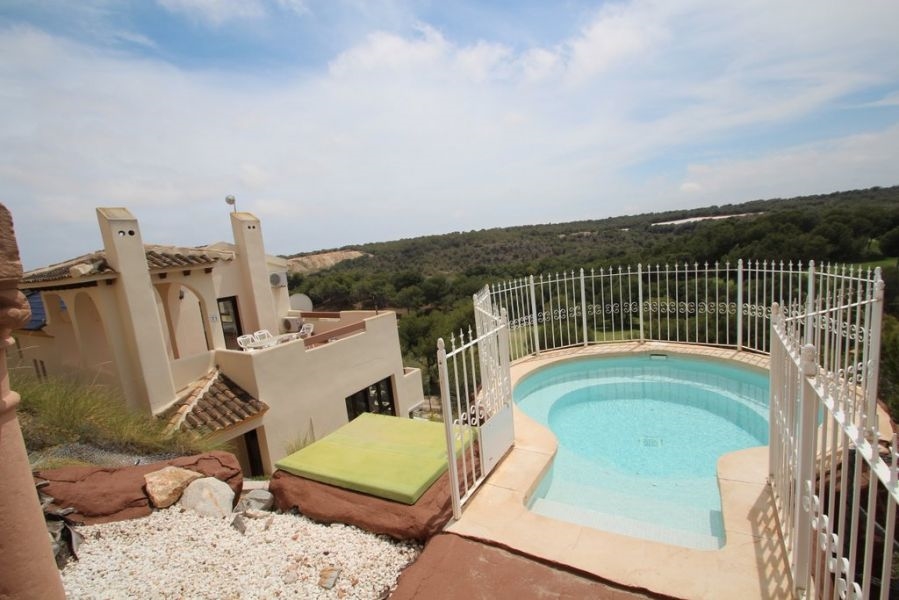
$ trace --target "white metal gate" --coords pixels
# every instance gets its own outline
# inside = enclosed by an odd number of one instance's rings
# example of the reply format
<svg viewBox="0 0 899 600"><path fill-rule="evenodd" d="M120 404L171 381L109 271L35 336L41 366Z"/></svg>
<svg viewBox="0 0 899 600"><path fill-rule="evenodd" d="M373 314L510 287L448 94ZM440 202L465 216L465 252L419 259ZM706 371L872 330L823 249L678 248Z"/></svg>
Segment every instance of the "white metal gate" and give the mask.
<svg viewBox="0 0 899 600"><path fill-rule="evenodd" d="M451 337L448 351L442 337L438 342L438 365L443 416L445 423L454 518L461 519L461 508L513 444L512 403L508 332L505 315L499 316L487 312L477 315L478 335L462 332Z"/></svg>
<svg viewBox="0 0 899 600"><path fill-rule="evenodd" d="M899 493L897 478L899 451L896 435L886 439L879 438L876 400L883 288L878 269L873 278L832 269L817 273L811 267L805 303L773 307L771 329L770 482L798 596L808 598L897 598L899 592L891 582L893 570L899 566L899 546L895 539L896 510Z"/></svg>

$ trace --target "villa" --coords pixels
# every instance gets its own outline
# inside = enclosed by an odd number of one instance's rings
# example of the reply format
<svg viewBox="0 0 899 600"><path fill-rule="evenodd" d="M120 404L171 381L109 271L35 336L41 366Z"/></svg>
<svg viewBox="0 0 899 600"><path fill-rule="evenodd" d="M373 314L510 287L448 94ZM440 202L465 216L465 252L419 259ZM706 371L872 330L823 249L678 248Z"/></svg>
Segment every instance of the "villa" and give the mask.
<svg viewBox="0 0 899 600"><path fill-rule="evenodd" d="M15 333L17 345L10 358L33 368L38 377L75 374L86 381L117 388L130 408L166 420L171 428L197 431L231 443L247 475L271 474L275 462L297 448L329 433L365 411L406 417L423 399L420 371L403 367L395 314L388 311L348 311L328 313L291 309L287 288L286 259L266 255L260 220L248 212L231 212L234 241L193 248L144 245L137 219L126 208L97 208L103 250L25 273L20 286L30 300L33 320Z"/></svg>
<svg viewBox="0 0 899 600"><path fill-rule="evenodd" d="M324 313L292 309L286 290L285 260L265 255L259 220L247 213L231 214L234 243L186 249L143 245L136 219L126 209L97 209L105 250L25 274L21 287L30 294L34 320L17 333L18 357L41 377L70 371L119 388L129 406L166 420L170 427L207 432L238 443L237 455L246 473L273 473L270 490L301 486L331 521L355 523L333 515L368 502L364 515L383 515L389 504L402 523L428 493L452 504L438 528L463 539L476 540L629 589L682 598L891 598L896 593L896 518L899 499L899 439L876 397L884 284L879 270L760 261L699 265L640 265L515 279L486 286L473 296L475 332L439 341L437 352L443 425L369 415L347 424L363 412L407 416L422 399L420 372L402 367L394 313L358 312ZM367 435L383 429L380 419L402 428L439 430L446 438L422 447ZM701 421L641 409L647 399L715 418ZM661 463L662 455L674 455L684 440L687 449L675 465ZM337 477L335 463L358 468L347 478ZM408 484L415 488L397 501L394 487ZM715 444L744 436L738 448ZM702 474L678 467L704 465ZM667 430L651 428L656 423L677 425ZM628 424L623 410L638 414Z"/></svg>

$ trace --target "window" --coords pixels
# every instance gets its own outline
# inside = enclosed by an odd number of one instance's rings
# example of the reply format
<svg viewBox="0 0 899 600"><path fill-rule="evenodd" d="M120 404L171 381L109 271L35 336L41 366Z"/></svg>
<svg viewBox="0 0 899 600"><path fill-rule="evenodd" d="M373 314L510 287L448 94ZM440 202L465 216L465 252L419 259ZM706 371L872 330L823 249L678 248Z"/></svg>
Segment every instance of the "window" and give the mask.
<svg viewBox="0 0 899 600"><path fill-rule="evenodd" d="M37 359L33 359L33 366L38 380L43 381L47 381L47 373L44 361Z"/></svg>
<svg viewBox="0 0 899 600"><path fill-rule="evenodd" d="M346 398L346 404L348 420L352 420L363 413L368 412L395 416L396 412L391 382L391 378L388 377Z"/></svg>

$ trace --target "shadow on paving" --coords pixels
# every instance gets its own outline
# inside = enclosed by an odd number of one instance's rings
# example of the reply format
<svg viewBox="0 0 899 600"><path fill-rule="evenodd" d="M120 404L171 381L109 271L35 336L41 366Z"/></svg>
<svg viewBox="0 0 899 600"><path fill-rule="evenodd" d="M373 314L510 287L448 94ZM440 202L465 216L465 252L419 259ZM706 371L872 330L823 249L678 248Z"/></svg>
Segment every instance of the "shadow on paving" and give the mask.
<svg viewBox="0 0 899 600"><path fill-rule="evenodd" d="M672 598L651 594L645 591L626 588L567 570L563 566L549 564L497 547L452 534L443 533L431 539L418 559L401 574L391 600L423 599L476 599L519 598L573 599L593 598L605 600L640 600Z"/></svg>

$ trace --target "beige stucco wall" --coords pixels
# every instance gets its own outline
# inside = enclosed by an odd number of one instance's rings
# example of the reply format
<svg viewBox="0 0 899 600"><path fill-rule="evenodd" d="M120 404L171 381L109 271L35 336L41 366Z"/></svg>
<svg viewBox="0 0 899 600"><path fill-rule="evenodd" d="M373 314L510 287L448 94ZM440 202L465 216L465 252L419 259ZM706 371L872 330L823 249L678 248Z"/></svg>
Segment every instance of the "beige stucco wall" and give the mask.
<svg viewBox="0 0 899 600"><path fill-rule="evenodd" d="M55 339L40 331L15 331L14 335L16 342L15 348L10 350L8 357L9 370L18 369L27 369L34 370L34 360L43 361L47 374L57 374L62 371L58 353L54 352Z"/></svg>
<svg viewBox="0 0 899 600"><path fill-rule="evenodd" d="M35 360L42 361L46 372L49 376L75 375L93 383L120 386L119 370L128 368L119 364L117 349L123 347L120 324L116 322L108 308L114 301L113 293L108 285L103 284L99 286L43 292L43 297L48 322L43 331L34 332L15 331L20 353L17 367L33 367ZM61 308L60 300L65 304L65 310Z"/></svg>
<svg viewBox="0 0 899 600"><path fill-rule="evenodd" d="M176 400L179 392L218 365L229 378L271 407L265 415L221 434L229 437L241 435L246 429L257 428L265 467L269 470L295 444L319 439L347 422L345 398L382 380L390 378L398 416L408 416L410 408L422 401L421 372L403 367L394 313L347 312L332 320L321 319L315 333L333 331L363 321L364 329L309 349L301 339L251 353L226 349L218 309L218 298L236 297L244 334L263 327L278 335L282 317L290 313L287 286L271 285L270 274L286 272L286 260L265 255L259 220L245 212L231 215L236 245L209 249L223 258L213 266L189 269L172 268L150 274L136 219L126 209L98 209L98 219L110 265L120 273L107 281L101 275L65 283L83 287L41 292L47 311L47 324L43 332L18 332L21 366L31 367L33 359L43 360L48 376L73 373L119 387L130 409L158 414ZM60 300L68 307L61 311Z"/></svg>
<svg viewBox="0 0 899 600"><path fill-rule="evenodd" d="M236 296L244 333L254 333L257 321L248 316L254 313L249 283L243 277L240 263L235 260L221 262L217 264L211 277L214 286L216 298L225 298ZM266 284L266 289L271 302L275 308L276 318L272 321L273 325L270 329L271 333L275 334L279 331L280 319L288 313L289 307L289 300L287 287L276 287ZM265 271L265 278L268 282L269 274L286 271L286 261L273 257L267 257ZM215 347L224 348L224 344Z"/></svg>
<svg viewBox="0 0 899 600"><path fill-rule="evenodd" d="M224 350L216 353L216 361L224 373L242 387L270 406L262 421L266 447L262 448L263 460L267 470L271 470L275 461L287 455L289 447L319 439L347 422L345 398L385 378L392 378L398 416L408 416L408 410L423 399L420 372L414 369L406 371L402 364L394 312L386 312L364 320L365 330L351 336L309 349L299 340L251 353Z"/></svg>
<svg viewBox="0 0 899 600"><path fill-rule="evenodd" d="M204 329L204 318L200 301L196 294L189 288L176 283L154 284L158 297L158 301L162 311L161 322L166 324L165 333L166 341L169 347L169 356L173 359L184 358L208 351L206 333Z"/></svg>
<svg viewBox="0 0 899 600"><path fill-rule="evenodd" d="M396 396L403 398L402 410L397 406L397 415L403 417L410 416L410 411L415 407L424 401L422 375L420 369L416 368L404 368L403 376L396 379L397 392Z"/></svg>
<svg viewBox="0 0 899 600"><path fill-rule="evenodd" d="M74 301L74 292L60 291L43 294L47 323L44 331L55 340L54 356L48 359L48 368L50 363L54 364L54 369L67 367L73 369L79 367L80 361L76 336L69 309Z"/></svg>
<svg viewBox="0 0 899 600"><path fill-rule="evenodd" d="M146 251L136 218L125 208L98 208L96 211L107 263L119 274L110 288L115 292L116 306L110 313L116 315L115 320L121 323L121 335L127 350L118 357L118 363L129 363L128 382L123 372L122 382L129 404L141 410L154 414L164 409L174 401L176 392L171 375L170 360L164 334L165 328L161 319L147 264Z"/></svg>

